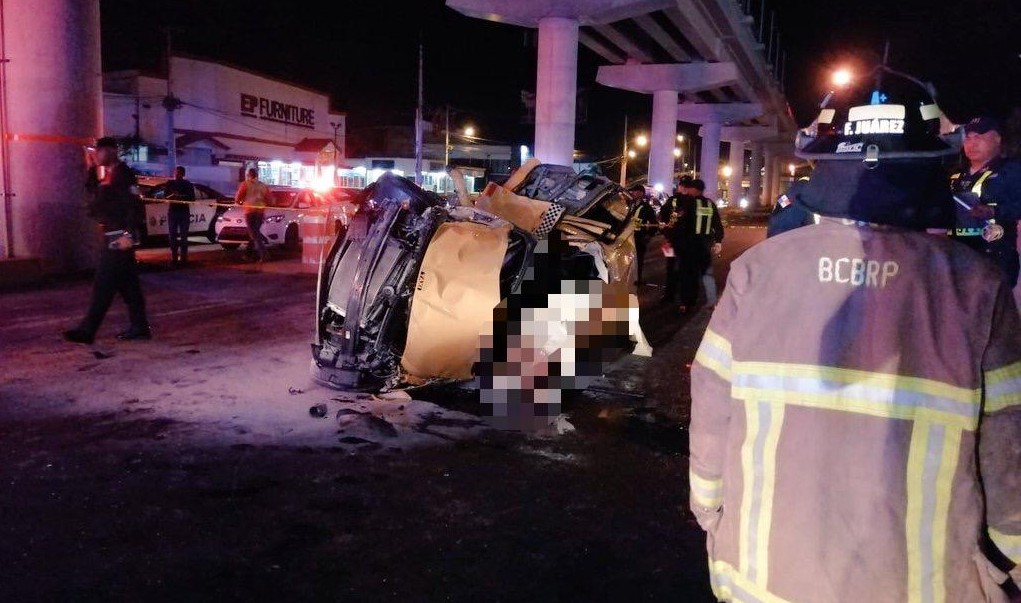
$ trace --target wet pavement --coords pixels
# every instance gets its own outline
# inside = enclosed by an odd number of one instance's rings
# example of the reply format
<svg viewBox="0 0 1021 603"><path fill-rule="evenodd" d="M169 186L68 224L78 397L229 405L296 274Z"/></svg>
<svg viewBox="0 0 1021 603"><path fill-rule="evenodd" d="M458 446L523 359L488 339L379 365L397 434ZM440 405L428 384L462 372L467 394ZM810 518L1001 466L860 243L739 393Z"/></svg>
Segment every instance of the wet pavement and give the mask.
<svg viewBox="0 0 1021 603"><path fill-rule="evenodd" d="M143 283L156 336L152 342L117 343L112 337L127 320L122 303L116 302L94 347L63 343L59 332L73 325L87 305L89 282L74 279L0 296L0 520L0 593L9 601L709 601L703 536L687 510L687 369L709 312L684 317L658 302L662 288L642 287L643 325L656 350L652 358L626 358L589 392L568 396L563 407L574 430L557 437L494 431L481 422L471 394L455 387L420 390L407 397L379 398L348 395L318 387L308 376L314 276L297 274L298 259L280 254L259 269L210 245L194 249L190 268L170 270L163 250L143 251ZM754 225L729 229L725 260L762 238L762 229ZM652 282L662 278L663 259L651 251L646 263ZM322 404L322 419L309 412Z"/></svg>

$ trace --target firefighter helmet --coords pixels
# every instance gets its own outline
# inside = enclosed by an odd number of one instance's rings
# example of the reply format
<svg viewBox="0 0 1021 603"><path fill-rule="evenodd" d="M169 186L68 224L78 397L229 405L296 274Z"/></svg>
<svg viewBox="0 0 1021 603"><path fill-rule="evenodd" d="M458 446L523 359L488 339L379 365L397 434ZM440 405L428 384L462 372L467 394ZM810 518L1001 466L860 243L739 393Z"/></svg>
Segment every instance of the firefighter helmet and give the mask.
<svg viewBox="0 0 1021 603"><path fill-rule="evenodd" d="M930 85L882 65L876 68L863 84L832 92L823 100L818 117L812 124L798 133L795 154L801 158L821 160L859 160L871 167L884 159L931 158L957 154L961 145L961 133L944 116L935 100L935 89Z"/></svg>
<svg viewBox="0 0 1021 603"><path fill-rule="evenodd" d="M912 77L892 70L885 66L877 67L867 85L832 93L822 102L819 116L809 127L799 132L796 142L796 156L817 161L811 179L798 201L812 212L827 216L908 228L947 228L953 225L954 215L948 179L941 163L943 157L958 154L961 141L960 131L944 117L934 99L934 88Z"/></svg>

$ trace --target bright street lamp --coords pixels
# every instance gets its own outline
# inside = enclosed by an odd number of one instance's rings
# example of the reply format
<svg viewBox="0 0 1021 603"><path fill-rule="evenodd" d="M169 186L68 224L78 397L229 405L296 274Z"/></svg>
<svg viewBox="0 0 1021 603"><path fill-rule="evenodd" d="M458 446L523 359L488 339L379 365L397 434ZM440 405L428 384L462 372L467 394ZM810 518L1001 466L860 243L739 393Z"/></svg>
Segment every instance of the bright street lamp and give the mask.
<svg viewBox="0 0 1021 603"><path fill-rule="evenodd" d="M682 135L677 135L677 141L683 143L685 139L684 135L680 134Z"/></svg>
<svg viewBox="0 0 1021 603"><path fill-rule="evenodd" d="M852 73L847 69L837 69L832 76L832 82L834 86L839 87L847 86L853 79Z"/></svg>
<svg viewBox="0 0 1021 603"><path fill-rule="evenodd" d="M682 153L680 148L675 147L673 150L673 154L675 158L680 158Z"/></svg>
<svg viewBox="0 0 1021 603"><path fill-rule="evenodd" d="M628 149L627 155L630 159L634 159L637 155L637 154L634 149L630 149L629 151Z"/></svg>
<svg viewBox="0 0 1021 603"><path fill-rule="evenodd" d="M722 175L726 178L730 178L733 173L733 170L731 166L727 165L726 165L721 169Z"/></svg>
<svg viewBox="0 0 1021 603"><path fill-rule="evenodd" d="M648 143L648 139L646 135L642 134L636 136L635 141L636 146L641 147L645 147Z"/></svg>
<svg viewBox="0 0 1021 603"><path fill-rule="evenodd" d="M472 126L469 126L465 127L463 132L465 136L470 138L475 136L475 128Z"/></svg>

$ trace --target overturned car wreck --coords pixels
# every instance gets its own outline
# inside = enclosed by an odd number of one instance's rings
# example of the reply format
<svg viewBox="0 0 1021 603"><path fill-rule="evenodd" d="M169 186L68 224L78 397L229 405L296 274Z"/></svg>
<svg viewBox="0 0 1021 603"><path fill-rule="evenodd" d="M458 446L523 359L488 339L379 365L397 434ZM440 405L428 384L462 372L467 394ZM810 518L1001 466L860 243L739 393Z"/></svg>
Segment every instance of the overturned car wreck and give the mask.
<svg viewBox="0 0 1021 603"><path fill-rule="evenodd" d="M533 163L524 165L503 187L492 182L474 204L464 194L456 205L416 186L412 181L388 174L363 191L360 206L345 235L337 239L322 262L318 287L316 336L313 345L313 376L320 382L339 389L381 391L441 381L473 381L483 393L482 401L494 404L493 415L520 418L521 412L537 418L558 414L561 389L582 389L602 372L605 364L628 352L649 353L638 324L637 299L631 290L634 251L632 219L635 205L619 186L600 176L578 175L571 168Z"/></svg>

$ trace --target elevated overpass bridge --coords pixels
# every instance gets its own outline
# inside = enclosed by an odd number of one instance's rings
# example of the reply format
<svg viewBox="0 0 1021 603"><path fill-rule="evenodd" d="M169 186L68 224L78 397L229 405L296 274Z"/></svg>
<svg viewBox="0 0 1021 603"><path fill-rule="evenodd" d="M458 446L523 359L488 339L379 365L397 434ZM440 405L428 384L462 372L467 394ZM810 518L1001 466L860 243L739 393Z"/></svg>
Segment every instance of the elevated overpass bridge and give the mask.
<svg viewBox="0 0 1021 603"><path fill-rule="evenodd" d="M721 143L728 142L731 173L727 190L739 191L746 176L750 183L749 198L766 204L779 194L781 171L793 154L792 142L797 127L787 107L782 80L785 58L771 14L767 12L764 0L496 0L447 0L447 6L467 16L538 29L535 137L535 156L546 162L571 165L574 150L578 44L582 44L608 62L599 68L596 81L607 86L651 95L653 100L648 183L669 188L674 172L674 151L678 121L700 125L701 151L698 173L706 183L706 196L719 198L718 177ZM746 152L750 152L750 170L745 175Z"/></svg>

